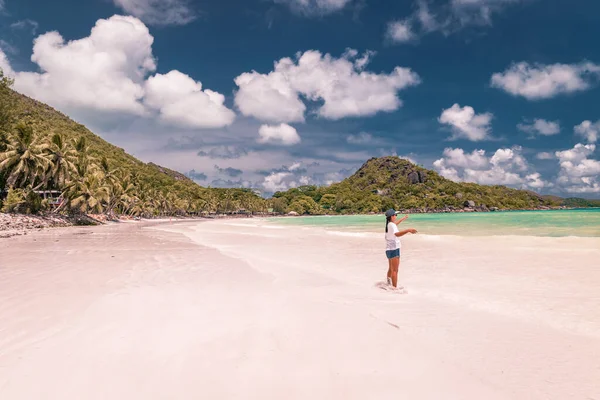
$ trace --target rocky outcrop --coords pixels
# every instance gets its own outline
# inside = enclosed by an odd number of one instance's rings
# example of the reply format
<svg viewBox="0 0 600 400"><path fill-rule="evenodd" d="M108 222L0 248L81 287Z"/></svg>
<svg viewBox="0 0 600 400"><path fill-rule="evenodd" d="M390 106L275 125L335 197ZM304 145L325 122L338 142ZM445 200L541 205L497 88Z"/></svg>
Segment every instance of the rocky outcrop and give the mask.
<svg viewBox="0 0 600 400"><path fill-rule="evenodd" d="M63 227L77 225L98 225L100 221L85 215L68 217L61 215L34 215L12 214L0 213L0 238L6 238L14 236L25 235L30 231L40 230L48 228L59 227Z"/></svg>
<svg viewBox="0 0 600 400"><path fill-rule="evenodd" d="M470 200L464 202L464 207L467 208L475 208L476 205L474 201Z"/></svg>
<svg viewBox="0 0 600 400"><path fill-rule="evenodd" d="M421 171L411 171L407 176L408 181L412 184L424 183L426 178L424 173Z"/></svg>

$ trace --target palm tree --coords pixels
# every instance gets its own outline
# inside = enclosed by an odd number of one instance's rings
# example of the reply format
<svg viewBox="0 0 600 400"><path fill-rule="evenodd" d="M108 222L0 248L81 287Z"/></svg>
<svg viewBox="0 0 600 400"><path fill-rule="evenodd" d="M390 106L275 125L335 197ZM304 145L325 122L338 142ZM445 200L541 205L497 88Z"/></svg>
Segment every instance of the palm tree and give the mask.
<svg viewBox="0 0 600 400"><path fill-rule="evenodd" d="M124 213L129 209L136 198L135 187L131 182L128 174L122 172L112 175L110 182L106 182L109 190L108 195L108 200L106 210L106 214L111 214L116 209Z"/></svg>
<svg viewBox="0 0 600 400"><path fill-rule="evenodd" d="M7 179L7 183L9 187L24 187L28 184L34 186L37 180L42 180L45 170L49 163L45 151L49 146L45 144L39 144L36 139L32 127L23 124L19 124L14 135L9 136L5 151L0 156L0 172L5 172Z"/></svg>
<svg viewBox="0 0 600 400"><path fill-rule="evenodd" d="M99 168L107 182L111 184L113 184L117 179L116 175L115 175L117 171L116 169L111 169L108 159L104 157L100 160Z"/></svg>
<svg viewBox="0 0 600 400"><path fill-rule="evenodd" d="M46 173L45 182L51 182L52 187L59 188L64 188L71 177L72 173L76 171L75 163L77 156L77 151L67 144L61 134L56 134L52 137L50 146L48 150L50 165Z"/></svg>
<svg viewBox="0 0 600 400"><path fill-rule="evenodd" d="M62 196L66 201L63 205L67 205L72 209L84 213L89 211L98 212L102 212L102 202L108 201L108 188L103 183L102 175L97 169L96 165L91 163L84 153L80 153L75 164L75 173L69 185L64 188Z"/></svg>
<svg viewBox="0 0 600 400"><path fill-rule="evenodd" d="M67 191L67 195L71 208L83 213L103 213L103 203L108 202L108 188L102 181L101 176L97 173L91 173L76 181L71 185Z"/></svg>

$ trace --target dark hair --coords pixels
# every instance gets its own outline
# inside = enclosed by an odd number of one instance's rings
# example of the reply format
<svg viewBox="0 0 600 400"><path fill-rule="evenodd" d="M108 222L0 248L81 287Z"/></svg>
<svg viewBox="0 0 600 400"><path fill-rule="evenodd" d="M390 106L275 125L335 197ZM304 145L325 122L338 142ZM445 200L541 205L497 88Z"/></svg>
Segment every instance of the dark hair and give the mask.
<svg viewBox="0 0 600 400"><path fill-rule="evenodd" d="M386 217L386 223L385 230L386 234L388 232L388 228L389 222L390 222L392 217L390 216L391 217Z"/></svg>

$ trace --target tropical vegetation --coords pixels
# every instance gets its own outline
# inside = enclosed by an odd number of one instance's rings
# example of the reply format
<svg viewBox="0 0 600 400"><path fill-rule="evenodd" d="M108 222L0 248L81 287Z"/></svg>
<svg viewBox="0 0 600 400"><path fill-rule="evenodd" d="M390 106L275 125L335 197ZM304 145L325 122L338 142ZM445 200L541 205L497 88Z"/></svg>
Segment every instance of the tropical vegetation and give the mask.
<svg viewBox="0 0 600 400"><path fill-rule="evenodd" d="M0 195L0 209L5 212L35 213L45 211L73 214L105 214L109 216L124 215L149 217L241 212L256 213L267 211L267 202L249 189L231 189L203 188L183 175L151 163L143 163L95 135L86 128L48 106L17 93L11 89L12 81L0 71Z"/></svg>

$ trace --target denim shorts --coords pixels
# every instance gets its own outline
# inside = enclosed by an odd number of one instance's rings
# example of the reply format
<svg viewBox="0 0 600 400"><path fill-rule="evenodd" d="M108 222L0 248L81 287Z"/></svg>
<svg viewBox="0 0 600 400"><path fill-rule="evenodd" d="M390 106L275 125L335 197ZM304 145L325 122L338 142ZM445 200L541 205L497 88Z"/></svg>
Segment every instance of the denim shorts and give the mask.
<svg viewBox="0 0 600 400"><path fill-rule="evenodd" d="M393 250L386 250L386 255L388 259L392 259L395 258L400 257L400 249L397 249Z"/></svg>

